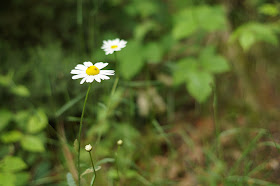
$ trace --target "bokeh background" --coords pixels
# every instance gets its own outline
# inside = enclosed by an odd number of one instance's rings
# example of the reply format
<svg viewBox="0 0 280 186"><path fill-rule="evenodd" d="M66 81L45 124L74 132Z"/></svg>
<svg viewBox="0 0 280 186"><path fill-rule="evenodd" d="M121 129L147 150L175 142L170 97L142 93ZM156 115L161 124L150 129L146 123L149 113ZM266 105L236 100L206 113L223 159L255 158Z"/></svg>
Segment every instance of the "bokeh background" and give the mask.
<svg viewBox="0 0 280 186"><path fill-rule="evenodd" d="M80 117L88 84L80 85L78 80L72 80L70 72L77 64L86 61L98 61L109 62L107 69L117 69L120 80L115 93L111 94L114 78L100 83L94 82L88 99L82 136L82 147L89 143L93 145L92 155L98 168L96 181L96 185L177 185L181 186L196 185L280 185L280 127L280 94L279 74L280 66L279 40L280 26L280 3L276 0L141 0L39 0L11 0L1 2L0 13L0 151L0 185L6 186L31 185L65 185L74 186L77 179L75 140L78 134ZM128 41L127 47L117 53L117 62L113 55L107 55L101 50L102 40L120 38ZM82 177L83 185L89 185L92 178L92 171L85 171L92 166L87 153L82 148ZM123 145L118 147L116 143L119 139L123 139Z"/></svg>

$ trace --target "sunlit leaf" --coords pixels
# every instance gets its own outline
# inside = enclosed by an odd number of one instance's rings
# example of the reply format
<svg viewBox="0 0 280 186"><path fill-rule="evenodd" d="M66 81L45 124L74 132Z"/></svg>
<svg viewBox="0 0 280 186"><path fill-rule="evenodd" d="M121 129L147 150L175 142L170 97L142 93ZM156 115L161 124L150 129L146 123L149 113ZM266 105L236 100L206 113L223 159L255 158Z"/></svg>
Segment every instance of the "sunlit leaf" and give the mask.
<svg viewBox="0 0 280 186"><path fill-rule="evenodd" d="M203 69L207 71L207 72L216 73L222 73L228 71L230 68L225 58L215 53L215 48L213 47L206 47L206 48L202 50L200 55L199 58L200 63Z"/></svg>
<svg viewBox="0 0 280 186"><path fill-rule="evenodd" d="M175 23L174 27L172 31L172 34L174 38L179 40L180 39L185 38L189 36L195 32L198 27L198 25L194 17L195 12L196 11L190 8L191 9L186 9L180 12L176 15L175 16Z"/></svg>
<svg viewBox="0 0 280 186"><path fill-rule="evenodd" d="M195 7L189 7L175 14L174 19L174 27L172 31L173 37L178 40L181 39L189 37L191 35L197 31L204 31L211 32L224 29L226 26L225 13L222 7L220 6L197 6Z"/></svg>
<svg viewBox="0 0 280 186"><path fill-rule="evenodd" d="M26 172L19 172L15 174L17 180L20 180L20 182L16 182L16 186L24 186L28 185L28 182L30 178L30 173Z"/></svg>
<svg viewBox="0 0 280 186"><path fill-rule="evenodd" d="M4 158L0 163L0 168L6 172L15 172L20 171L26 168L27 166L23 160L21 158L12 156L8 156Z"/></svg>
<svg viewBox="0 0 280 186"><path fill-rule="evenodd" d="M243 50L247 51L257 42L263 41L269 43L273 45L277 45L278 43L278 39L276 34L276 30L275 30L273 25L264 24L251 22L252 23L248 23L241 26L232 33L229 40L231 42L235 41L239 41L241 46L242 46Z"/></svg>
<svg viewBox="0 0 280 186"><path fill-rule="evenodd" d="M16 85L11 87L11 92L15 94L16 95L24 97L26 97L30 96L30 93L28 89L26 89L28 88L22 85Z"/></svg>
<svg viewBox="0 0 280 186"><path fill-rule="evenodd" d="M186 82L189 79L190 73L198 68L198 61L194 58L184 58L177 63L173 73L174 83L176 85Z"/></svg>
<svg viewBox="0 0 280 186"><path fill-rule="evenodd" d="M205 101L210 95L212 90L211 83L213 83L213 77L209 73L201 71L192 71L189 80L187 84L187 89L190 93L197 101L201 103Z"/></svg>
<svg viewBox="0 0 280 186"><path fill-rule="evenodd" d="M10 131L5 133L1 135L1 141L5 143L11 143L16 142L20 140L23 134L19 131L15 131L17 130L13 131Z"/></svg>
<svg viewBox="0 0 280 186"><path fill-rule="evenodd" d="M22 148L28 151L33 152L44 152L45 150L44 145L40 138L39 138L35 136L28 135L24 136L21 140L21 144Z"/></svg>
<svg viewBox="0 0 280 186"><path fill-rule="evenodd" d="M0 112L0 131L6 127L11 120L13 115L10 111L5 109L1 109Z"/></svg>
<svg viewBox="0 0 280 186"><path fill-rule="evenodd" d="M152 42L150 43L149 43L145 46L144 51L145 57L148 63L159 63L161 61L163 54L162 48L161 47L158 43Z"/></svg>
<svg viewBox="0 0 280 186"><path fill-rule="evenodd" d="M48 124L48 119L46 115L43 110L39 109L38 109L33 116L31 116L28 122L27 127L27 131L30 133L36 133L40 131L45 128Z"/></svg>
<svg viewBox="0 0 280 186"><path fill-rule="evenodd" d="M0 172L0 185L3 186L15 186L16 178L14 174L9 172Z"/></svg>
<svg viewBox="0 0 280 186"><path fill-rule="evenodd" d="M120 66L120 72L116 72L116 73L120 73L120 75L126 79L130 79L134 76L140 71L144 64L143 52L141 44L135 41L129 41L126 47L127 48L122 49L122 51L118 52L117 55L119 61L118 62Z"/></svg>
<svg viewBox="0 0 280 186"><path fill-rule="evenodd" d="M275 17L276 16L279 14L279 9L278 9L276 4L266 4L262 5L259 9L259 12L266 15Z"/></svg>

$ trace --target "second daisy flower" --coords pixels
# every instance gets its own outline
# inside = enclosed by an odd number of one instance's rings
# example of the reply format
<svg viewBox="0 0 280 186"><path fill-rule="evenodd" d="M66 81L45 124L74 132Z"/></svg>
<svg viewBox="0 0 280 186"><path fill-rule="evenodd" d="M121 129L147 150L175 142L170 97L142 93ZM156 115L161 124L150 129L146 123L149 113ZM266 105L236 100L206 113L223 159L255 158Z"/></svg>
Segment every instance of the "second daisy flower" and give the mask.
<svg viewBox="0 0 280 186"><path fill-rule="evenodd" d="M102 69L108 65L108 63L98 62L94 64L91 62L84 62L83 64L79 64L74 68L76 69L71 70L71 74L75 74L72 77L72 79L77 79L82 78L80 84L82 84L85 82L90 83L94 81L101 82L101 80L105 80L110 79L109 75L114 75L115 71L113 70L100 70Z"/></svg>

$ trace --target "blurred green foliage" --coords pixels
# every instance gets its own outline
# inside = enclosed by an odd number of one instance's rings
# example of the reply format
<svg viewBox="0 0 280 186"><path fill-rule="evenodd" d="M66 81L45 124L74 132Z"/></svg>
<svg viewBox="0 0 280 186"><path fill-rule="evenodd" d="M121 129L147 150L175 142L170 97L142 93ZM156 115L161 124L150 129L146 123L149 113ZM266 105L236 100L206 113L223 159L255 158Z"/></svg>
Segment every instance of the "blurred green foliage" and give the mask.
<svg viewBox="0 0 280 186"><path fill-rule="evenodd" d="M223 113L232 112L234 119L238 109L242 112L248 105L235 102L239 94L247 94L246 90L231 91L247 80L248 70L253 68L243 60L252 56L259 57L258 47L265 57L267 48L272 52L277 49L280 29L279 2L262 0L254 1L221 1L213 0L193 1L177 0L171 1L149 0L83 0L74 1L66 0L54 1L50 0L32 1L13 0L3 2L1 7L0 26L0 94L1 98L0 113L0 185L74 185L76 179L74 166L76 152L73 144L76 138L83 100L87 87L71 79L70 71L79 63L86 61L100 61L109 62L108 69L117 69L121 79L115 94L110 94L114 79L98 84L94 83L93 90L90 94L85 116L85 125L82 145L90 143L94 146L94 159L101 168L98 172L96 185L115 185L118 179L115 163L115 155L117 151L122 185L176 185L182 177L192 175L195 180L194 184L207 184L218 185L224 183L233 184L241 180L233 176L244 175L242 182L247 183L251 175L241 170L246 165L249 172L257 167L250 164L250 152L257 147L255 140L252 149L248 143L252 138L247 133L242 135L244 139L234 138L242 147L238 151L247 152L238 164L243 160L245 165L234 171L235 175L227 174L232 165L231 160L220 159L212 148L213 135L210 142L205 136L200 137L206 142L195 142L186 132L181 135L171 133L180 126L180 116L185 114L186 110L192 110L192 117L203 117L209 113L210 102L213 95L212 89L218 85L218 94L225 103L232 102L232 110L224 109ZM117 63L113 55L106 56L101 49L102 41L117 38L128 40L126 48L116 54ZM82 152L83 182L89 184L92 178L92 172L86 172L91 167L87 152ZM189 149L196 148L189 144L203 145L200 156L205 157L205 162L199 164L189 156ZM116 143L120 138L125 142L118 151ZM270 76L277 78L277 73L271 70ZM188 167L180 171L177 164ZM275 51L273 58L278 60L279 56ZM258 168L258 173L267 170ZM172 178L172 171L178 173ZM242 69L243 65L249 69Z"/></svg>

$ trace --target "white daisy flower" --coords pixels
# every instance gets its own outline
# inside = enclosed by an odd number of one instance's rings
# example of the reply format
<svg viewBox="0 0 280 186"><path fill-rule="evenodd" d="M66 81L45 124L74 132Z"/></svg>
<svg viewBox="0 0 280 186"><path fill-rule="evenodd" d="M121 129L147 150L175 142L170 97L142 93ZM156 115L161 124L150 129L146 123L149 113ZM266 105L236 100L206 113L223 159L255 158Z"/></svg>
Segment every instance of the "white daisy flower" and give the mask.
<svg viewBox="0 0 280 186"><path fill-rule="evenodd" d="M84 62L83 64L79 64L74 68L76 69L71 70L71 74L76 74L72 76L72 79L77 79L82 78L80 84L82 84L85 82L90 83L94 81L94 80L100 83L102 79L103 80L111 79L107 76L112 75L114 75L115 71L113 70L100 70L102 69L108 65L108 63L98 62L93 65L93 63L91 62Z"/></svg>
<svg viewBox="0 0 280 186"><path fill-rule="evenodd" d="M122 48L126 47L126 45L127 41L123 40L120 40L118 37L117 39L111 40L103 41L103 44L101 48L104 50L106 55L111 54L112 54L116 51L120 51Z"/></svg>

